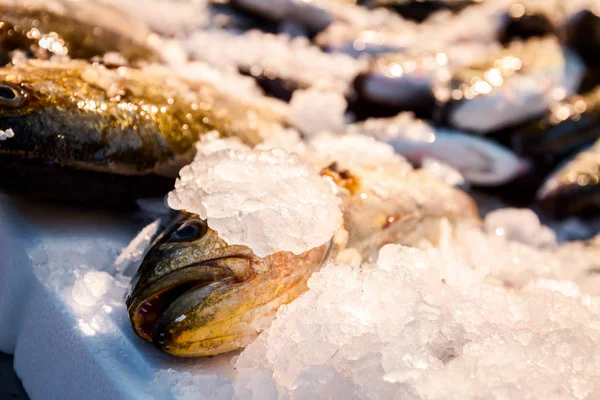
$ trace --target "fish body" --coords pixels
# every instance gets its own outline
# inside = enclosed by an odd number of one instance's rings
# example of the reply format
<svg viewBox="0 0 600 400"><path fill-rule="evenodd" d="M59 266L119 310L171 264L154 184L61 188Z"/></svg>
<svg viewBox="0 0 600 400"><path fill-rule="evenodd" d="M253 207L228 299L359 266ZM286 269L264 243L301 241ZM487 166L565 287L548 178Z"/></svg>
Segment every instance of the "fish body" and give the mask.
<svg viewBox="0 0 600 400"><path fill-rule="evenodd" d="M356 99L351 102L351 108L360 121L368 117L390 117L404 111L410 111L420 118L432 119L435 115L438 108L437 99L434 92L434 87L437 81L453 73L451 72L484 58L498 49L494 46L471 42L445 46L444 50L420 50L382 55L371 62L369 68L358 74L353 83Z"/></svg>
<svg viewBox="0 0 600 400"><path fill-rule="evenodd" d="M440 222L447 219L453 223L465 222L478 223L477 209L471 199L464 193L443 183L433 176L395 164L382 168L361 167L351 170L342 170L334 164L321 172L339 188L344 214L344 234L339 233L328 243L298 255L282 251L259 259L248 247L227 244L196 215L182 214L172 227L153 244L141 264L126 302L132 327L140 337L151 342L160 349L173 355L189 357L213 355L237 349L251 342L273 317L278 307L292 301L307 289L307 280L313 272L348 249L366 260L373 260L379 248L387 243L417 244L424 240L436 241Z"/></svg>
<svg viewBox="0 0 600 400"><path fill-rule="evenodd" d="M95 12L97 8L90 5L84 7L73 5L63 13L47 9L34 4L0 4L0 62L4 65L11 61L11 52L18 50L24 52L26 56L41 59L48 59L52 56L67 56L73 58L90 60L94 57L101 57L108 52L117 52L127 60L134 63L142 61L155 62L160 60L159 54L145 43L143 33L144 29L135 25L136 33L124 32L122 28L116 25L122 18L117 14L104 7L99 14ZM107 25L100 22L114 20L114 24Z"/></svg>
<svg viewBox="0 0 600 400"><path fill-rule="evenodd" d="M589 148L580 152L557 169L554 173L549 176L538 192L537 196L540 206L547 214L559 218L563 218L575 215L594 216L600 215L600 138Z"/></svg>
<svg viewBox="0 0 600 400"><path fill-rule="evenodd" d="M70 195L89 197L106 189L102 182L107 182L107 186L118 186L117 177L132 183L136 177L155 178L167 177L172 184L180 168L191 160L195 152L194 144L207 132L217 130L221 136L236 136L248 144L255 144L261 141L260 133L262 116L271 121L267 111L260 110L222 93L209 83L189 82L170 76L145 72L134 68L122 67L112 70L82 61L57 62L32 61L26 64L0 70L0 130L13 133L0 142L0 157L3 167L1 172L9 176L17 170L19 174L31 175L33 179L57 179L59 185L54 191L49 184L43 188L29 187L28 182L14 183L2 178L3 185L20 185L16 189L43 196L64 198ZM164 194L164 185L150 186L141 194L122 187L132 198ZM65 175L69 170L82 177L68 190L69 183ZM44 188L57 193L41 193ZM124 199L114 198L117 203Z"/></svg>
<svg viewBox="0 0 600 400"><path fill-rule="evenodd" d="M540 165L551 167L555 166L566 157L590 145L600 138L600 86L582 95L577 95L564 101L552 105L549 111L542 116L515 129L510 133L512 146L519 154L530 158Z"/></svg>
<svg viewBox="0 0 600 400"><path fill-rule="evenodd" d="M436 73L446 67L445 63L437 62L434 54L428 54L418 57L411 57L401 54L383 56L372 62L368 70L361 73L354 79L353 85L357 99L352 104L351 110L356 114L358 119L364 119L368 117L391 117L403 111L410 111L420 118L432 118L436 105L436 100L432 90L432 84ZM407 63L411 65L411 69L406 68ZM442 61L448 60L439 58Z"/></svg>
<svg viewBox="0 0 600 400"><path fill-rule="evenodd" d="M448 11L454 13L459 12L465 8L479 3L475 0L373 0L364 2L368 7L384 7L392 10L398 13L404 18L418 22L423 21L433 14L440 11Z"/></svg>
<svg viewBox="0 0 600 400"><path fill-rule="evenodd" d="M439 79L434 86L434 93L441 106L438 112L438 117L441 122L459 130L482 134L486 134L520 124L545 111L555 102L574 93L579 85L584 69L578 57L561 47L557 39L553 37L538 38L534 37L524 42L517 41L486 59L456 70L450 79Z"/></svg>
<svg viewBox="0 0 600 400"><path fill-rule="evenodd" d="M520 1L507 5L507 9L502 18L502 24L498 35L498 39L502 44L507 45L514 40L526 40L533 37L555 36L563 40L564 33L564 22L565 18L564 13L558 2L554 2Z"/></svg>
<svg viewBox="0 0 600 400"><path fill-rule="evenodd" d="M525 173L528 168L528 163L519 157L511 150L489 139L446 129L436 129L421 120L415 119L408 113L404 113L392 118L370 119L350 127L351 131L373 137L390 144L398 154L402 155L416 165L420 165L425 158L435 159L443 162L458 170L469 182L482 186L497 186L508 182Z"/></svg>

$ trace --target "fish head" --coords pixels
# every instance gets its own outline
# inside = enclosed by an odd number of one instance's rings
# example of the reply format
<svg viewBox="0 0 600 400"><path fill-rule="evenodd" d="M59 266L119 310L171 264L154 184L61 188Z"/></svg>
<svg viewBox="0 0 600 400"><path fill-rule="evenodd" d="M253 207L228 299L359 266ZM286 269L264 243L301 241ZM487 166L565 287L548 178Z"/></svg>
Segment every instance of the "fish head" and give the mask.
<svg viewBox="0 0 600 400"><path fill-rule="evenodd" d="M182 213L170 228L155 241L142 261L126 301L130 320L135 331L141 338L151 342L161 350L173 355L187 357L215 355L240 348L250 343L261 332L260 324L272 316L280 305L290 302L306 290L306 282L311 273L320 267L327 252L326 245L299 255L283 252L261 258L254 255L250 248L240 245L229 245L197 215Z"/></svg>
<svg viewBox="0 0 600 400"><path fill-rule="evenodd" d="M84 96L90 99L97 99L100 91L81 79L81 64L75 61L63 66L53 66L50 62L31 62L11 68L0 68L0 129L4 131L11 129L15 137L0 143L0 151L31 155L42 150L50 158L60 153L67 143L80 143L92 129L92 119L98 119L98 115L79 107L77 97Z"/></svg>
<svg viewBox="0 0 600 400"><path fill-rule="evenodd" d="M3 79L0 83L0 118L2 129L6 129L11 128L16 125L23 125L26 117L37 110L36 103L37 99L33 92L25 85L13 82L9 79Z"/></svg>

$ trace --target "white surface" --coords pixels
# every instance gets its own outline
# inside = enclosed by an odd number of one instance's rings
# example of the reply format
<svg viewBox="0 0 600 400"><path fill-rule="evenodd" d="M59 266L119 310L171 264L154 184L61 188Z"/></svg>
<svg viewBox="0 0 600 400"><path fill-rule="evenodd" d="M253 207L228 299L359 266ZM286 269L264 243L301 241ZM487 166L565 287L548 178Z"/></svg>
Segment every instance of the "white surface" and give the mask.
<svg viewBox="0 0 600 400"><path fill-rule="evenodd" d="M165 399L177 398L164 387L160 388L151 384L156 373L174 367L181 371L195 371L196 375L204 376L202 371L210 371L206 376L214 380L217 372L223 377L231 373L230 356L191 360L178 360L163 354L135 336L129 325L124 302L126 280L110 278L110 287L106 286L108 274L114 273L114 260L119 251L135 236L136 231L143 227L143 222L99 212L80 211L54 206L41 207L19 199L12 199L2 196L0 200L0 274L0 351L14 355L14 368L32 400L92 399L96 400ZM73 296L71 287L77 276L100 277L107 293L94 299L94 304L82 305L79 291ZM105 273L89 272L104 269Z"/></svg>

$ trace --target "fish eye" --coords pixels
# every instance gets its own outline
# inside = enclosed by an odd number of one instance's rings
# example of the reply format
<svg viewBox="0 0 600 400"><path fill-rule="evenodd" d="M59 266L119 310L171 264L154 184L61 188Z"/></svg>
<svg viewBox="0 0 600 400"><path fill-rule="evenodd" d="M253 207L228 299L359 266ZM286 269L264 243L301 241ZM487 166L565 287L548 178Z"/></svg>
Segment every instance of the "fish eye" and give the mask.
<svg viewBox="0 0 600 400"><path fill-rule="evenodd" d="M22 91L18 88L14 86L7 84L0 84L0 106L11 107L18 107L23 101L25 97Z"/></svg>
<svg viewBox="0 0 600 400"><path fill-rule="evenodd" d="M184 223L174 232L170 235L169 241L174 242L182 242L191 241L199 239L205 235L208 229L207 223L197 220L192 220Z"/></svg>

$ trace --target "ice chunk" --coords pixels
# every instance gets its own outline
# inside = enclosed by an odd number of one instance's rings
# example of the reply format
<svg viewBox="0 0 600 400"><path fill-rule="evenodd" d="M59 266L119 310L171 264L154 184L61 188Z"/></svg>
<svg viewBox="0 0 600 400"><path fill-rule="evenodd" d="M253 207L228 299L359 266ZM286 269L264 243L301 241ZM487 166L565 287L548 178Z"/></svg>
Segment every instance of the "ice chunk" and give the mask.
<svg viewBox="0 0 600 400"><path fill-rule="evenodd" d="M541 225L539 218L532 210L528 209L504 208L502 209L493 211L488 214L485 219L484 224L486 232L500 236L504 236L509 240L516 241L538 247L542 247L556 245L556 235L551 228Z"/></svg>
<svg viewBox="0 0 600 400"><path fill-rule="evenodd" d="M71 291L71 295L76 302L82 305L90 307L95 305L101 298L105 294L106 294L113 285L113 277L104 271L89 271L77 279Z"/></svg>
<svg viewBox="0 0 600 400"><path fill-rule="evenodd" d="M233 149L234 150L247 150L250 148L242 142L238 137L220 138L220 133L217 131L211 131L202 136L201 140L196 143L197 154L196 159L200 159L210 154L223 150Z"/></svg>
<svg viewBox="0 0 600 400"><path fill-rule="evenodd" d="M126 274L128 269L139 262L146 251L158 233L162 225L161 219L158 219L147 226L143 228L140 232L119 255L115 261L115 266L117 273Z"/></svg>
<svg viewBox="0 0 600 400"><path fill-rule="evenodd" d="M435 159L429 158L424 158L421 167L425 170L440 178L442 180L448 184L452 186L460 186L465 184L465 179L459 171L453 167L445 163Z"/></svg>
<svg viewBox="0 0 600 400"><path fill-rule="evenodd" d="M343 130L344 126L344 113L347 106L347 102L341 94L333 92L326 92L315 89L309 89L307 90L296 90L293 95L290 102L290 122L296 126L301 132L310 137L325 132L339 132Z"/></svg>
<svg viewBox="0 0 600 400"><path fill-rule="evenodd" d="M74 285L75 275L82 275L93 269L101 270L110 269L115 258L121 249L117 241L100 239L82 239L76 242L67 238L53 240L47 239L41 241L28 250L28 255L33 265L35 276L48 287L59 292Z"/></svg>
<svg viewBox="0 0 600 400"><path fill-rule="evenodd" d="M409 168L408 163L400 156L396 154L393 147L388 144L367 136L353 133L342 135L337 135L329 133L323 133L315 137L309 141L309 150L322 160L321 168L335 161L346 168L352 165L377 166L387 163L404 164Z"/></svg>
<svg viewBox="0 0 600 400"><path fill-rule="evenodd" d="M169 207L195 213L208 221L208 225L229 243L248 245L259 257L282 251L289 251L298 254L327 242L339 225L341 214L336 198L329 185L312 167L297 156L281 149L265 150L238 150L223 150L208 155L182 169L174 191L168 195Z"/></svg>
<svg viewBox="0 0 600 400"><path fill-rule="evenodd" d="M220 70L228 70L232 71L242 67L258 74L268 71L270 75L275 76L286 81L291 81L301 86L307 87L312 86L322 89L343 93L366 62L362 60L357 60L342 54L326 54L303 37L291 39L285 35L276 35L255 31L237 35L222 31L197 31L188 38L186 45L196 59L207 63Z"/></svg>

